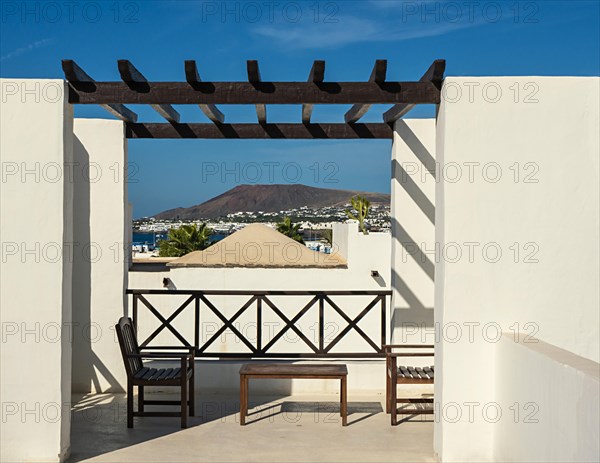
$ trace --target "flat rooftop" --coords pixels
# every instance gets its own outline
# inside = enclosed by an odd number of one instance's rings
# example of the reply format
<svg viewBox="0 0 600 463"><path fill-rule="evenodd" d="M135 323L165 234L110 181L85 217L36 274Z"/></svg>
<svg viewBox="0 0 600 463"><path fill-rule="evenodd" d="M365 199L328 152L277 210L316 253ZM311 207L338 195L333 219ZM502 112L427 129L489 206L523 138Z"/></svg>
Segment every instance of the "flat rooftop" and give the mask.
<svg viewBox="0 0 600 463"><path fill-rule="evenodd" d="M390 416L385 414L384 394L362 395L348 395L348 427L342 427L339 415L339 396L335 394L322 395L262 396L250 392L250 414L244 427L239 424L239 398L231 395L197 395L196 417L190 417L188 429L181 429L179 418L134 417L134 429L126 428L126 407L125 394L93 394L73 396L71 451L69 462L185 462L375 462L434 462L433 443L433 415L414 415L394 428L390 424ZM176 394L147 394L146 399L159 398L177 399ZM152 406L146 405L146 410L153 410Z"/></svg>

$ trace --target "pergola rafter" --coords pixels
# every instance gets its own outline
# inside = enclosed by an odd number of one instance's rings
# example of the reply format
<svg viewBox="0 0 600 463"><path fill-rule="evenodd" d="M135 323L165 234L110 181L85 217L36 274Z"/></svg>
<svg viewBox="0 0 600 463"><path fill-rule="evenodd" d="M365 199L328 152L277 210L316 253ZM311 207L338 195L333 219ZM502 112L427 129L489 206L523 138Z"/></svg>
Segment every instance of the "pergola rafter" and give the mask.
<svg viewBox="0 0 600 463"><path fill-rule="evenodd" d="M228 139L392 139L392 129L390 125L382 123L358 124L332 123L309 124L279 123L255 124L221 124L199 123L173 124L157 123L138 123L134 124L127 124L126 131L127 138L181 138Z"/></svg>
<svg viewBox="0 0 600 463"><path fill-rule="evenodd" d="M309 75L308 82L318 85L324 81L325 65L325 61L319 60L315 60L312 67ZM311 104L302 104L302 124L309 124L312 115L313 105Z"/></svg>
<svg viewBox="0 0 600 463"><path fill-rule="evenodd" d="M261 77L259 68L257 60L248 60L247 65L248 81L253 85L257 86L261 81ZM266 104L256 104L256 111L259 124L267 124L266 108Z"/></svg>
<svg viewBox="0 0 600 463"><path fill-rule="evenodd" d="M99 104L126 123L127 138L189 138L240 139L250 138L303 139L392 139L392 130L390 124L419 104L439 104L445 61L437 59L419 81L396 82L386 80L387 60L377 60L368 82L325 82L325 61L314 61L307 82L272 82L262 81L257 60L247 60L247 82L202 82L195 60L185 61L185 82L149 82L128 60L119 60L118 66L122 82L98 82L93 80L72 61L63 60L63 69L69 84L69 102L73 104ZM226 124L224 115L216 106L229 104L255 105L258 124ZM302 123L267 123L266 108L267 104L296 104L302 107ZM353 106L345 114L343 123L311 123L312 112L314 104L349 104ZM143 104L152 106L169 123L136 123L137 115L125 107L124 104ZM212 123L182 123L178 112L171 106L197 104ZM358 122L374 104L392 104L392 108L384 114L384 122L363 124Z"/></svg>
<svg viewBox="0 0 600 463"><path fill-rule="evenodd" d="M66 78L71 83L82 83L93 84L96 82L72 60L62 60L62 68ZM99 105L118 118L126 122L136 122L138 118L137 114L123 105L121 104L104 104Z"/></svg>
<svg viewBox="0 0 600 463"><path fill-rule="evenodd" d="M346 113L344 117L346 123L356 123L361 117L365 115L370 108L371 104L355 104ZM374 66L368 82L382 83L386 81L387 67L387 60L377 60Z"/></svg>
<svg viewBox="0 0 600 463"><path fill-rule="evenodd" d="M141 92L145 91L148 85L148 81L129 60L118 60L118 69L122 79L132 90ZM179 123L180 118L179 113L169 104L151 104L150 106L169 122Z"/></svg>
<svg viewBox="0 0 600 463"><path fill-rule="evenodd" d="M420 82L431 82L440 91L446 64L445 60L435 60L425 74L421 77ZM401 118L411 110L414 108L415 104L405 103L395 105L383 114L384 123L392 123Z"/></svg>
<svg viewBox="0 0 600 463"><path fill-rule="evenodd" d="M193 87L201 81L197 68L196 62L193 60L186 60L184 65L186 77L186 81ZM213 104L200 104L199 106L201 110L212 122L217 123L224 123L224 114Z"/></svg>

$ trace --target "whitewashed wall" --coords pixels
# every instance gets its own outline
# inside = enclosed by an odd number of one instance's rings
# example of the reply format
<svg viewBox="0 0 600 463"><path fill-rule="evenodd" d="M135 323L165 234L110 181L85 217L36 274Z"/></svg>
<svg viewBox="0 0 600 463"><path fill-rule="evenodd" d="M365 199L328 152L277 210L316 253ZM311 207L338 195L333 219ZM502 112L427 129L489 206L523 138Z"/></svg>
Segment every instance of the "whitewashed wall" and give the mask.
<svg viewBox="0 0 600 463"><path fill-rule="evenodd" d="M492 461L501 454L522 461L526 454L498 453L501 447L515 445L511 440L503 441L501 437L514 435L482 415L482 407L497 400L497 391L516 381L528 382L530 377L516 378L513 371L522 371L530 356L512 357L520 364L505 370L504 350L495 348L502 331L531 334L545 342L598 363L599 350L599 260L599 90L599 78L528 77L466 78L446 78L437 126L437 158L442 170L436 192L436 239L444 253L436 266L435 297L435 318L444 330L436 350L436 400L445 408L435 424L435 450L443 461ZM538 426L539 433L547 431L546 442L558 441L571 446L572 455L577 455L573 442L584 442L591 446L598 434L578 414L554 418L568 420L571 426ZM554 368L553 387L539 389L540 408L558 400L579 403L582 398L558 394L548 397L570 382L568 369ZM471 420L467 403L479 404ZM503 419L511 420L509 410L503 410ZM549 409L539 410L542 415L550 413ZM558 430L568 428L568 436Z"/></svg>
<svg viewBox="0 0 600 463"><path fill-rule="evenodd" d="M33 461L62 461L68 456L70 444L71 347L70 341L71 313L72 232L73 182L69 178L72 161L72 107L66 103L66 86L62 80L0 79L1 94L0 115L0 155L2 170L0 214L2 248L0 313L2 328L2 346L0 356L0 373L2 404L1 447L0 460L10 462Z"/></svg>
<svg viewBox="0 0 600 463"><path fill-rule="evenodd" d="M76 119L74 124L75 192L74 222L75 226L75 241L83 252L77 253L74 261L73 312L74 333L73 368L73 390L77 392L105 392L123 389L126 378L114 332L114 324L125 312L125 292L128 264L124 256L129 251L125 237L131 223L126 221L129 216L127 205L127 143L124 137L124 125L121 121L96 119Z"/></svg>
<svg viewBox="0 0 600 463"><path fill-rule="evenodd" d="M597 363L524 334L506 333L496 345L496 401L498 408L507 412L498 421L494 437L494 461L519 462L598 462L600 453L600 406L598 398L600 387L600 371ZM523 380L506 380L507 375ZM490 408L490 417L494 417L494 411Z"/></svg>
<svg viewBox="0 0 600 463"><path fill-rule="evenodd" d="M392 228L392 250L391 273L394 300L391 315L391 324L394 330L393 340L395 344L433 344L435 339L433 303L434 299L435 237L435 119L415 119L411 120L400 120L395 123L392 150L391 206ZM411 359L412 363L420 359L419 364L432 364L433 358Z"/></svg>
<svg viewBox="0 0 600 463"><path fill-rule="evenodd" d="M169 277L177 289L250 290L390 290L390 258L391 236L385 233L372 233L366 236L358 232L357 225L338 224L333 230L334 242L341 240L339 247L347 251L348 269L304 269L292 268L282 269L248 268L174 268L167 272L129 271L129 287L139 289L162 289L163 277ZM237 390L239 362L216 362L206 361L199 366L198 381L200 390ZM383 390L385 377L382 360L350 362L349 390ZM338 384L328 381L282 381L266 384L261 390L268 392L286 392L337 391ZM333 300L353 318L372 300L374 296L333 296ZM273 301L290 319L309 301L310 297L272 296ZM327 325L325 331L326 342L332 340L347 325L344 320L326 305L325 318ZM213 297L209 299L230 318L250 297ZM317 342L318 303L297 324L312 342ZM368 352L372 348L355 333L351 333L335 348L339 352ZM173 321L173 326L189 340L193 340L193 304ZM151 296L147 299L165 314L171 314L186 298L182 296ZM378 344L380 331L379 305L358 324ZM144 338L160 325L158 320L139 303L139 337ZM275 347L279 352L311 352L291 330ZM201 341L207 341L222 323L203 304ZM242 352L247 348L230 332L216 343L214 352ZM238 319L238 329L251 339L256 335L255 310L248 309L247 314ZM269 333L273 335L283 328L284 322L265 306L263 310L263 322L271 326ZM179 342L165 329L152 343L173 345ZM371 270L378 270L380 277L371 277ZM263 346L272 336L266 335ZM133 312L129 298L129 314Z"/></svg>

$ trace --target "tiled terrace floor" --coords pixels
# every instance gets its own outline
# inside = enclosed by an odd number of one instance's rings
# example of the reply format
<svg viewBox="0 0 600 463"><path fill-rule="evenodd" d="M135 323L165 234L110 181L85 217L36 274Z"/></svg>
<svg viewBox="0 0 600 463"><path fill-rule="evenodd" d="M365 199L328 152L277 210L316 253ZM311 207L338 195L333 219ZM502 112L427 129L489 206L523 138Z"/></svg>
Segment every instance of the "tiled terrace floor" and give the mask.
<svg viewBox="0 0 600 463"><path fill-rule="evenodd" d="M73 397L71 452L70 462L279 462L435 462L432 448L433 438L433 424L431 415L416 416L395 427L390 427L389 416L384 413L383 395L361 396L349 396L348 427L342 428L336 395L275 397L259 396L251 397L252 408L246 427L239 426L238 397L215 395L197 396L196 417L190 418L188 429L179 429L179 418L136 417L133 430L126 427L126 403L124 394L90 394ZM166 394L161 394L161 398L177 399Z"/></svg>

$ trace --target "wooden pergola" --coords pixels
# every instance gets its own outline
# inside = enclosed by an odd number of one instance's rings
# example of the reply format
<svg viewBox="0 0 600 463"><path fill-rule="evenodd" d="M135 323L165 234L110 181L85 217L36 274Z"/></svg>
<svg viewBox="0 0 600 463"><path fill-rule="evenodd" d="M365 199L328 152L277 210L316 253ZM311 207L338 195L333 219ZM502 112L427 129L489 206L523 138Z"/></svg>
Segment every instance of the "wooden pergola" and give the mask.
<svg viewBox="0 0 600 463"><path fill-rule="evenodd" d="M142 138L261 139L391 139L393 122L405 115L417 104L439 104L441 88L446 60L436 60L418 81L399 82L386 80L387 60L377 60L367 82L330 82L325 80L325 61L314 61L306 82L271 82L262 80L257 60L247 60L247 82L206 82L201 80L195 60L184 61L185 82L150 82L129 60L119 60L118 65L121 81L96 82L72 60L62 60L62 67L69 86L69 104L98 104L126 123L126 138ZM351 104L352 106L345 114L343 123L311 123L312 107L320 104ZM267 105L292 104L302 105L302 121L297 123L267 123ZM224 113L216 106L230 104L255 105L258 123L226 123ZM180 121L180 115L172 105L198 105L211 123L188 123ZM165 123L150 123L138 122L138 115L125 104L148 104L165 119ZM393 104L391 108L385 112L381 123L359 123L372 104Z"/></svg>

